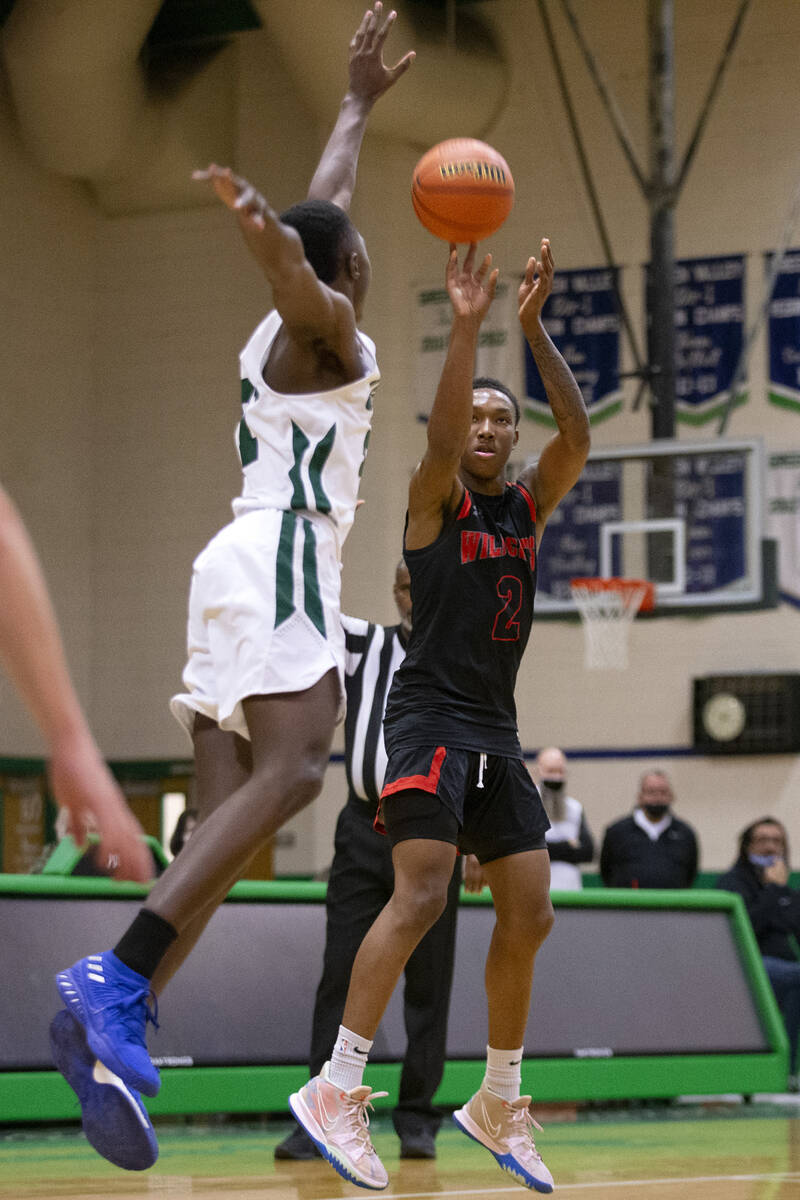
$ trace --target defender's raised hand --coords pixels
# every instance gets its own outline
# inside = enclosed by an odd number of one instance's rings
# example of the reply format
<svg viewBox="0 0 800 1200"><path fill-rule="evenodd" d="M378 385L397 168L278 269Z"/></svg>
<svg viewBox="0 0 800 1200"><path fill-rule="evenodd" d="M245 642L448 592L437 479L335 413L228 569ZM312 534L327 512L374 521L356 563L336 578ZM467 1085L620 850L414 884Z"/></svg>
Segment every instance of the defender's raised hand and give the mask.
<svg viewBox="0 0 800 1200"><path fill-rule="evenodd" d="M349 68L350 90L353 95L372 103L385 92L408 70L415 58L415 51L409 51L392 67L387 67L383 60L383 48L397 14L394 10L390 11L382 25L380 23L383 7L381 0L376 0L372 8L367 10L358 29L350 42Z"/></svg>
<svg viewBox="0 0 800 1200"><path fill-rule="evenodd" d="M257 190L244 179L234 174L230 168L210 164L207 168L193 171L192 178L197 181L209 181L221 201L230 209L236 211L244 218L259 227L263 227L265 214L270 210L266 201Z"/></svg>
<svg viewBox="0 0 800 1200"><path fill-rule="evenodd" d="M541 244L541 261L532 256L528 261L524 279L518 291L519 319L526 336L533 331L535 324L540 320L543 307L551 292L554 273L554 262L548 238L543 238Z"/></svg>

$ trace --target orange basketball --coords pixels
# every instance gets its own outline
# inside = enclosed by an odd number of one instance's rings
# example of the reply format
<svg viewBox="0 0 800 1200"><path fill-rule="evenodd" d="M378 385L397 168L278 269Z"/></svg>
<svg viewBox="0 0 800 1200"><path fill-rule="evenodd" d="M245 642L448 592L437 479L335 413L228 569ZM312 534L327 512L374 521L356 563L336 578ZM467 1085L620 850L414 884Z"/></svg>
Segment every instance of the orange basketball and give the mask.
<svg viewBox="0 0 800 1200"><path fill-rule="evenodd" d="M412 182L412 201L415 213L421 222L431 233L449 243L464 243L480 241L494 233L505 221L513 205L515 186L507 162L497 151L484 142L470 138L456 138L439 143L425 153L415 167Z"/></svg>

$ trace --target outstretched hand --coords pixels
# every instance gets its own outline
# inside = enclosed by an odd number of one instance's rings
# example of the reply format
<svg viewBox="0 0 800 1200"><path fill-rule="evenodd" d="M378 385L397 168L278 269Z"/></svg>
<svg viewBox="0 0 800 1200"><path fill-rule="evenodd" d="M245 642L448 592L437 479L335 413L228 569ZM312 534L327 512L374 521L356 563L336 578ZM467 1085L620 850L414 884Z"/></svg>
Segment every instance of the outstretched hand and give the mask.
<svg viewBox="0 0 800 1200"><path fill-rule="evenodd" d="M219 199L230 209L237 212L243 225L250 224L263 230L265 216L269 210L269 206L263 196L243 178L234 174L230 168L210 164L207 168L193 171L192 176L193 180L210 182Z"/></svg>
<svg viewBox="0 0 800 1200"><path fill-rule="evenodd" d="M463 266L459 267L457 247L452 243L446 273L446 285L456 318L472 318L479 324L484 318L494 298L499 272L497 268L491 269L492 259L491 253L485 256L477 270L473 269L477 246L473 242L469 247Z"/></svg>
<svg viewBox="0 0 800 1200"><path fill-rule="evenodd" d="M394 10L390 11L383 24L379 25L383 7L381 0L375 0L374 6L367 10L358 29L350 42L349 68L350 92L372 104L408 70L415 58L415 51L409 51L392 67L387 67L383 60L383 48L397 14Z"/></svg>
<svg viewBox="0 0 800 1200"><path fill-rule="evenodd" d="M526 268L525 276L518 293L518 313L520 321L526 334L533 330L534 324L540 320L543 307L551 292L554 273L554 262L548 238L543 238L541 244L541 260L539 261L534 257L529 258Z"/></svg>
<svg viewBox="0 0 800 1200"><path fill-rule="evenodd" d="M274 235L280 227L278 217L266 200L247 180L234 174L230 168L211 164L207 169L193 171L192 179L209 182L220 200L236 214L243 237L250 251L269 278L274 262Z"/></svg>

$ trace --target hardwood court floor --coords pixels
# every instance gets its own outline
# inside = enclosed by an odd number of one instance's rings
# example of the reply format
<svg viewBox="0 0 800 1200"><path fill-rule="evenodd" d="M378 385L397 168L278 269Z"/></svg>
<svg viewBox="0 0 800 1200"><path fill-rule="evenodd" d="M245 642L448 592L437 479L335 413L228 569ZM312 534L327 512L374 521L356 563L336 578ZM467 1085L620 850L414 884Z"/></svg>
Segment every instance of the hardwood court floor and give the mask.
<svg viewBox="0 0 800 1200"><path fill-rule="evenodd" d="M654 1112L613 1119L550 1120L538 1143L556 1179L556 1196L594 1200L800 1200L800 1107L759 1106L733 1114L698 1109L667 1118ZM290 1128L283 1120L261 1125L159 1125L161 1156L154 1168L142 1174L119 1171L100 1159L74 1130L0 1130L0 1199L5 1200L182 1200L213 1197L217 1200L336 1200L369 1194L342 1181L325 1163L274 1163L272 1149ZM373 1121L374 1141L391 1177L385 1200L428 1200L464 1197L473 1200L504 1200L527 1193L496 1166L489 1153L467 1139L446 1120L438 1140L437 1162L400 1161L397 1141L386 1116Z"/></svg>

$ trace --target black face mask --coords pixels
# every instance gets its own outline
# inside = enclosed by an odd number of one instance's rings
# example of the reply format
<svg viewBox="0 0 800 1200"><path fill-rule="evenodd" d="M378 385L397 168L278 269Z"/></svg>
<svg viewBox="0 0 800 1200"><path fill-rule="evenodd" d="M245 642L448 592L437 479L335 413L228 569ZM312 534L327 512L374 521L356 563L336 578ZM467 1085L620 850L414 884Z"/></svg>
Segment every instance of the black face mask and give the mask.
<svg viewBox="0 0 800 1200"><path fill-rule="evenodd" d="M564 779L557 779L555 780L542 780L542 786L549 791L555 793L559 793L563 790L564 784Z"/></svg>
<svg viewBox="0 0 800 1200"><path fill-rule="evenodd" d="M669 805L665 804L655 804L642 806L644 812L649 820L655 823L665 817L669 809Z"/></svg>

